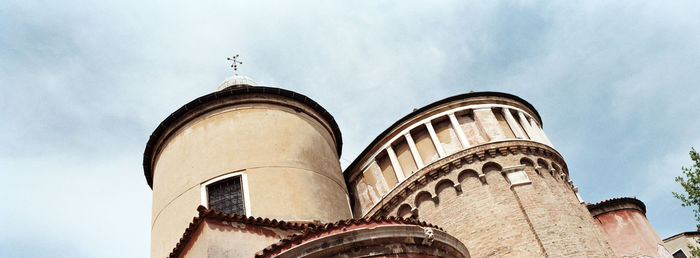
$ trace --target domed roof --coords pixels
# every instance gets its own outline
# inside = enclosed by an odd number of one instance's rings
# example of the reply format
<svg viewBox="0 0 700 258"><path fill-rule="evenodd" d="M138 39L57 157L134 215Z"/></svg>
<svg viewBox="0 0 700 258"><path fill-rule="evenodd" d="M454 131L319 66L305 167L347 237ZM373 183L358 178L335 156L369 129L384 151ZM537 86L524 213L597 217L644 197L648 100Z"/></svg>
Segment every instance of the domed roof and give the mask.
<svg viewBox="0 0 700 258"><path fill-rule="evenodd" d="M246 76L236 75L233 76L226 79L217 87L217 91L219 91L231 86L243 87L246 86L258 86L258 84L250 78Z"/></svg>

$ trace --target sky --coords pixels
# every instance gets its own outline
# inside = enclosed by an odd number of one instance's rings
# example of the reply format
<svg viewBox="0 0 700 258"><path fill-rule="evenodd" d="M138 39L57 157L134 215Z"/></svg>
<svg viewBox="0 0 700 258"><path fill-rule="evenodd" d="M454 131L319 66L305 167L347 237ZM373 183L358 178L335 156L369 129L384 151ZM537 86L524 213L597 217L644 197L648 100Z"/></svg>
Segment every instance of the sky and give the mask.
<svg viewBox="0 0 700 258"><path fill-rule="evenodd" d="M414 109L447 97L471 91L498 91L514 94L532 103L541 115L545 132L567 163L571 177L586 202L596 202L614 197L635 196L646 203L648 219L662 238L696 228L691 210L672 197L671 191L683 191L672 179L691 163L688 153L691 147L700 148L700 1L347 1L343 3L325 1L28 1L0 0L0 176L0 257L148 257L150 242L151 191L143 177L142 156L148 136L164 118L189 101L214 91L220 82L233 74L225 57L240 53L243 63L238 71L263 85L284 88L307 95L329 110L341 127L344 145L341 163L344 168L385 128Z"/></svg>

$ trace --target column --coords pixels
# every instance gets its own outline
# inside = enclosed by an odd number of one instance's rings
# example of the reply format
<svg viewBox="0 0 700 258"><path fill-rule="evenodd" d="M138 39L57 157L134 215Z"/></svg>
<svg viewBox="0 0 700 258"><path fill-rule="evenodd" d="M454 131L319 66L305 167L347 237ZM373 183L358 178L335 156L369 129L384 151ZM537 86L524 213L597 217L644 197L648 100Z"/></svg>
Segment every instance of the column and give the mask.
<svg viewBox="0 0 700 258"><path fill-rule="evenodd" d="M531 126L529 120L522 112L518 112L518 113L521 123L523 126L525 130L530 137L531 140L535 140L535 141L539 140L539 134L535 132L533 128Z"/></svg>
<svg viewBox="0 0 700 258"><path fill-rule="evenodd" d="M426 122L425 124L429 133L430 137L434 144L438 153L441 158L446 156L446 154L441 144L431 123L432 122Z"/></svg>
<svg viewBox="0 0 700 258"><path fill-rule="evenodd" d="M530 123L531 123L536 131L538 131L540 138L544 143L550 146L552 146L552 145L548 138L541 127L537 123L534 119L531 119Z"/></svg>
<svg viewBox="0 0 700 258"><path fill-rule="evenodd" d="M453 130L455 131L461 144L463 149L465 149L469 147L470 146L465 134L460 125L454 113L449 113L448 116L451 122Z"/></svg>
<svg viewBox="0 0 700 258"><path fill-rule="evenodd" d="M390 145L386 150L390 159L392 166L397 178L399 184L401 182L405 179L405 177L397 157L392 147Z"/></svg>
<svg viewBox="0 0 700 258"><path fill-rule="evenodd" d="M513 131L516 137L520 139L526 139L525 135L521 128L517 123L517 121L512 115L512 114L508 108L501 108L502 112L509 126Z"/></svg>
<svg viewBox="0 0 700 258"><path fill-rule="evenodd" d="M409 131L408 133L404 135L410 150L418 169L420 169L425 166L424 165L421 158L414 141Z"/></svg>

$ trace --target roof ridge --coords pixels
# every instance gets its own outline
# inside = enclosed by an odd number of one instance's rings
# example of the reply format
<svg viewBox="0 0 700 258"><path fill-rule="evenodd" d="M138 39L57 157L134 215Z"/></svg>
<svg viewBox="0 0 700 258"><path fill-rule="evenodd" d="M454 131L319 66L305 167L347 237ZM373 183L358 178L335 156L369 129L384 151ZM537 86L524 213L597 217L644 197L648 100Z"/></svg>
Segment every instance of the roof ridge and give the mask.
<svg viewBox="0 0 700 258"><path fill-rule="evenodd" d="M235 222L259 226L271 227L283 229L294 229L304 231L307 229L319 227L317 223L311 222L307 223L299 222L289 222L281 220L235 214L231 214L207 208L202 205L199 205L196 210L198 211L198 215L194 217L185 230L182 236L169 255L171 258L176 257L182 252L184 247L190 240L192 236L202 222L207 219L230 222Z"/></svg>
<svg viewBox="0 0 700 258"><path fill-rule="evenodd" d="M288 247L292 244L301 242L305 238L322 234L337 229L349 226L376 223L396 223L416 225L416 226L431 227L440 230L444 230L438 226L419 220L411 218L406 218L390 216L389 217L383 216L378 216L376 217L369 217L346 219L336 221L313 227L307 227L300 233L290 235L281 239L276 243L274 243L257 252L255 255L256 258L268 256L285 247Z"/></svg>
<svg viewBox="0 0 700 258"><path fill-rule="evenodd" d="M587 203L585 204L588 209L589 210L594 209L602 207L601 206L614 204L622 202L630 202L635 204L639 206L644 213L646 213L646 205L640 200L634 196L630 197L619 197L611 198L594 203Z"/></svg>

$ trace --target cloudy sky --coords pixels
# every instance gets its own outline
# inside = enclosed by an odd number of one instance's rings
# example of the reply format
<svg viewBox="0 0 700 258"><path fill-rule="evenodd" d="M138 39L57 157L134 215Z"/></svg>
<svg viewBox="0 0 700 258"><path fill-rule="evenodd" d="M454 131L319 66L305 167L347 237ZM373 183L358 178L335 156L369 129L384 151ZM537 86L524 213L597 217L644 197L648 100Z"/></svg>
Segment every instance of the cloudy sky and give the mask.
<svg viewBox="0 0 700 258"><path fill-rule="evenodd" d="M662 238L695 228L691 211L672 198L671 192L681 190L673 180L690 161L688 153L691 146L700 147L700 1L663 1L566 1L555 3L528 1L430 1L376 1L348 4L289 1L216 2L178 1L0 1L0 196L0 257L145 257L149 255L151 191L144 178L141 162L147 137L166 116L194 98L212 92L221 81L232 74L224 57L239 53L244 63L239 71L262 84L293 90L311 97L331 112L340 126L345 144L341 163L347 166L376 135L411 110L449 96L472 91L500 91L515 94L531 102L542 116L547 135L566 160L573 180L585 201L594 202L619 196L636 196L648 205L648 218Z"/></svg>

